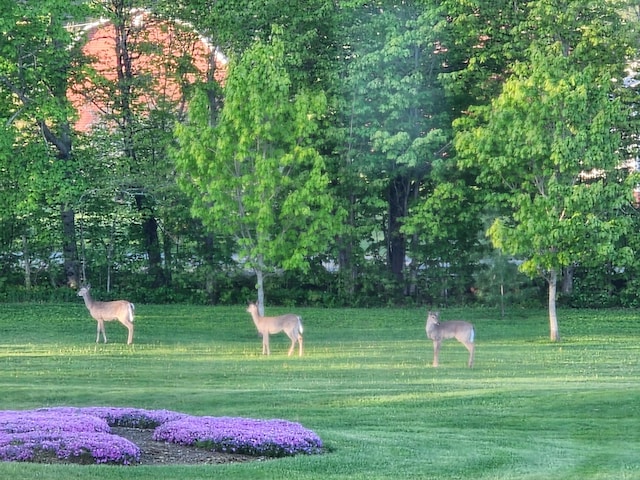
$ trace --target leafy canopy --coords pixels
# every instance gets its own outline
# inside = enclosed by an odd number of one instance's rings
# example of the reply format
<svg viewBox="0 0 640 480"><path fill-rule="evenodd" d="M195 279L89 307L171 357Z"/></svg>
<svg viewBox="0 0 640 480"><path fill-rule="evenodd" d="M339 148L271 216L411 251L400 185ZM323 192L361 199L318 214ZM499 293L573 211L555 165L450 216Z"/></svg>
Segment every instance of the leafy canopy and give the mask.
<svg viewBox="0 0 640 480"><path fill-rule="evenodd" d="M308 268L309 256L322 252L341 226L341 215L328 191L329 180L323 159L310 144L318 119L326 109L324 95L302 92L293 95L284 62L285 54L284 46L276 30L270 42L256 41L237 62L232 62L224 89L224 105L216 125L209 125L210 112L205 93L198 94L191 108L189 124L176 128L182 147L177 153L178 165L194 198L193 212L217 233L230 234L236 239L239 258L253 269Z"/></svg>
<svg viewBox="0 0 640 480"><path fill-rule="evenodd" d="M627 115L624 105L615 97L616 79L621 81L624 58L624 36L615 36L611 22L615 19L606 8L572 6L572 14L560 17L563 23L558 27L549 2L538 2L528 18L538 22L523 23L534 38L528 49L528 60L514 63L513 74L505 83L501 94L487 106L472 108L469 114L455 122L457 130L456 144L462 168L475 169L479 183L492 190L488 200L503 207L504 215L497 219L488 232L495 246L508 253L526 258L522 269L533 276L575 263L587 264L604 260L622 262L630 258L631 252L615 244L625 232L627 220L620 213L620 207L629 201L632 189L625 182L626 170L620 169L623 159L620 155L621 140L619 130Z"/></svg>

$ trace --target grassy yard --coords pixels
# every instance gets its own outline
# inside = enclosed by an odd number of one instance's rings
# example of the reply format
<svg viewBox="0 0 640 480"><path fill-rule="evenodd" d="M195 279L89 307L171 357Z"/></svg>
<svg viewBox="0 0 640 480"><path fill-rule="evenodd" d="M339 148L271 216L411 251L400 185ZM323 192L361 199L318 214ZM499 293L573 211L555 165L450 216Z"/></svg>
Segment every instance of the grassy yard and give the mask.
<svg viewBox="0 0 640 480"><path fill-rule="evenodd" d="M330 451L326 454L220 466L95 466L0 463L0 478L23 479L286 479L382 479L395 478L454 479L640 479L640 324L634 311L560 311L561 344L550 344L545 311L517 311L503 319L491 310L442 310L441 319L465 318L476 324L476 366L472 371L466 368L467 351L452 340L442 346L439 369L431 369L432 347L424 333L425 309L377 310L300 309L305 327L305 357L287 357L288 340L282 334L272 337L270 358L261 356L261 342L245 308L137 305L135 345L126 346L126 328L112 322L105 325L110 344L95 345L95 324L79 299L77 305L0 305L0 409L28 409L46 406L115 406L173 410L198 415L280 418L295 421L319 434ZM282 309L267 308L267 314L285 313Z"/></svg>

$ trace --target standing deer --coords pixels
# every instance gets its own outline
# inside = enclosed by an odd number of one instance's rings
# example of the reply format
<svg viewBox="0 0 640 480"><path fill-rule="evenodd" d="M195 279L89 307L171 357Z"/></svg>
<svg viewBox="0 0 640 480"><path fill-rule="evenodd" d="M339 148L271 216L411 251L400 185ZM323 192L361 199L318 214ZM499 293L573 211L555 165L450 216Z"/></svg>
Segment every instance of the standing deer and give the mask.
<svg viewBox="0 0 640 480"><path fill-rule="evenodd" d="M259 315L258 305L252 302L248 304L247 312L251 314L254 323L258 331L262 335L263 345L263 354L270 355L269 340L269 335L281 332L283 331L291 340L291 346L288 352L289 357L293 352L297 340L299 347L299 356L303 355L303 327L301 321L301 317L293 314L287 314L275 317L264 317Z"/></svg>
<svg viewBox="0 0 640 480"><path fill-rule="evenodd" d="M472 324L465 321L456 321L440 322L439 317L439 312L428 312L426 327L426 331L427 337L433 341L434 355L433 366L438 368L439 362L439 352L442 340L454 338L464 345L469 352L468 368L473 367L475 345L474 342L475 332Z"/></svg>
<svg viewBox="0 0 640 480"><path fill-rule="evenodd" d="M78 292L78 296L82 296L91 316L97 321L97 334L96 343L99 343L100 333L103 335L104 343L107 343L106 334L104 324L105 321L110 321L117 320L128 329L128 339L127 344L132 344L133 340L134 326L134 304L130 302L123 300L104 302L93 300L90 295L90 286L82 286Z"/></svg>

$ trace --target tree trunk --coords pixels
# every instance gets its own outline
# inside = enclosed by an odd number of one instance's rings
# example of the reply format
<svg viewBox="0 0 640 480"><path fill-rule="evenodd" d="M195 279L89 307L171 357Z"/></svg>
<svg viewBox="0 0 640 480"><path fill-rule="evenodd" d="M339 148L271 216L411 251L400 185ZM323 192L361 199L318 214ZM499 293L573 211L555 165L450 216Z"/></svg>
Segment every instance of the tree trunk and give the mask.
<svg viewBox="0 0 640 480"><path fill-rule="evenodd" d="M216 304L218 299L216 278L214 274L217 268L214 254L215 248L215 239L213 234L209 233L205 235L203 242L204 246L203 258L206 263L205 276L205 290L207 294L208 301L212 304Z"/></svg>
<svg viewBox="0 0 640 480"><path fill-rule="evenodd" d="M389 188L388 202L389 212L387 238L387 252L388 262L391 272L399 283L403 281L403 276L406 252L406 246L404 234L400 232L401 220L406 215L407 211L408 182L403 176L398 176L392 182Z"/></svg>
<svg viewBox="0 0 640 480"><path fill-rule="evenodd" d="M163 246L164 263L164 267L163 272L166 285L171 285L172 281L173 250L172 249L174 243L169 235L167 235L165 230L163 237L162 248Z"/></svg>
<svg viewBox="0 0 640 480"><path fill-rule="evenodd" d="M563 269L562 286L562 293L566 295L570 295L573 291L573 281L574 267L570 266Z"/></svg>
<svg viewBox="0 0 640 480"><path fill-rule="evenodd" d="M210 109L210 114L209 125L213 127L218 124L218 118L219 114L222 109L223 99L221 92L216 79L217 61L217 52L214 48L209 58L207 74L207 79L209 86L206 91L207 96Z"/></svg>
<svg viewBox="0 0 640 480"><path fill-rule="evenodd" d="M29 248L27 237L26 235L22 235L22 242L24 265L24 277L25 289L30 290L32 285L31 278L31 264Z"/></svg>
<svg viewBox="0 0 640 480"><path fill-rule="evenodd" d="M264 272L262 267L255 267L256 279L257 294L258 298L257 301L258 303L259 315L264 317Z"/></svg>
<svg viewBox="0 0 640 480"><path fill-rule="evenodd" d="M549 273L548 283L549 297L548 302L549 310L550 332L550 339L552 342L556 342L560 341L558 325L556 305L557 283L557 271L553 268Z"/></svg>
<svg viewBox="0 0 640 480"><path fill-rule="evenodd" d="M116 222L117 217L114 216L112 222L108 244L105 247L105 252L107 268L106 288L107 292L111 292L112 280L112 269L115 246L117 241L116 236Z"/></svg>
<svg viewBox="0 0 640 480"><path fill-rule="evenodd" d="M79 275L78 256L75 227L75 212L70 208L65 208L64 205L61 209L62 233L62 243L64 262L64 269L67 285L72 288L76 288L79 284Z"/></svg>
<svg viewBox="0 0 640 480"><path fill-rule="evenodd" d="M412 297L417 300L418 288L418 272L419 266L417 261L413 260L409 265L409 280L408 284L406 288L405 295ZM415 205L419 200L419 196L420 190L417 186L414 188L412 188L412 201ZM415 248L419 243L419 237L416 231L411 238L410 249L412 245Z"/></svg>
<svg viewBox="0 0 640 480"><path fill-rule="evenodd" d="M144 195L136 195L136 206L142 217L142 235L143 245L147 254L148 270L151 286L158 287L166 285L166 280L162 265L162 248L159 241L158 228L158 224L151 207L148 203Z"/></svg>
<svg viewBox="0 0 640 480"><path fill-rule="evenodd" d="M75 227L75 213L73 209L66 205L60 205L60 212L62 227L62 246L64 261L64 270L66 277L66 282L69 287L74 288L78 287L79 279L78 254ZM58 160L62 162L68 162L71 158L72 144L71 129L68 122L63 122L59 127L57 132L53 132L49 127L44 120L39 120L40 129L46 141L58 150ZM74 173L67 167L65 167L67 176L70 180ZM66 95L66 88L59 91L60 96Z"/></svg>
<svg viewBox="0 0 640 480"><path fill-rule="evenodd" d="M142 230L144 243L148 258L148 271L151 278L152 285L156 287L162 286L166 284L166 279L162 265L162 256L158 233L158 226L157 221L153 215L148 215L143 219Z"/></svg>
<svg viewBox="0 0 640 480"><path fill-rule="evenodd" d="M340 237L339 242L340 247L338 254L338 275L342 280L344 293L349 297L353 296L355 292L355 287L357 276L357 271L353 257L353 243L351 235L350 234ZM355 228L355 211L356 197L352 192L349 196L349 211L347 225L352 228Z"/></svg>

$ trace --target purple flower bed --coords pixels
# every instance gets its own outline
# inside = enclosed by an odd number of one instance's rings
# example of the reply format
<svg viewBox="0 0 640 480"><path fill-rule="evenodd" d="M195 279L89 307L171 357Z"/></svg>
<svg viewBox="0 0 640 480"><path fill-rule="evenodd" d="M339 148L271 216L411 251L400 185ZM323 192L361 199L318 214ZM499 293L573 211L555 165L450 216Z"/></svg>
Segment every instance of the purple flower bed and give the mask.
<svg viewBox="0 0 640 480"><path fill-rule="evenodd" d="M124 438L111 434L109 424L102 418L77 411L61 412L32 410L34 411L0 411L0 461L40 461L52 458L80 463L104 463L129 464L138 462L140 453L138 447Z"/></svg>
<svg viewBox="0 0 640 480"><path fill-rule="evenodd" d="M128 465L138 463L140 458L140 449L128 440L111 433L111 427L155 428L153 436L154 440L201 447L220 452L277 457L301 454L322 454L323 446L321 439L313 432L296 423L283 420L262 420L226 417L196 417L174 411L108 407L56 407L25 411L0 411L0 461L49 461L53 459L79 463L103 463Z"/></svg>
<svg viewBox="0 0 640 480"><path fill-rule="evenodd" d="M260 420L243 418L221 417L187 417L174 421L168 422L156 428L153 439L177 443L185 445L194 445L221 452L275 457L288 456L299 454L312 454L321 453L323 445L321 439L313 432L303 427L299 424L282 420Z"/></svg>
<svg viewBox="0 0 640 480"><path fill-rule="evenodd" d="M119 436L105 433L71 431L57 432L30 431L26 432L8 434L0 431L0 461L49 461L54 458L71 462L86 464L103 463L128 465L139 461L140 451L138 447L131 442Z"/></svg>
<svg viewBox="0 0 640 480"><path fill-rule="evenodd" d="M107 422L109 426L115 427L146 428L154 428L167 422L177 420L188 416L187 414L165 410L151 410L131 408L105 407L54 407L36 410L42 412L52 413L56 415L66 415L81 414L94 416L102 419Z"/></svg>
<svg viewBox="0 0 640 480"><path fill-rule="evenodd" d="M50 432L97 432L110 433L110 428L108 422L98 416L94 416L90 414L84 414L78 411L62 413L37 410L31 411L0 411L0 431L7 433L24 433L33 431Z"/></svg>

